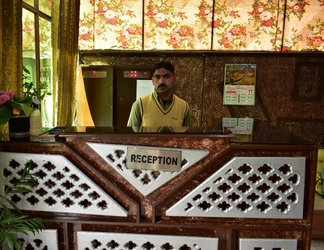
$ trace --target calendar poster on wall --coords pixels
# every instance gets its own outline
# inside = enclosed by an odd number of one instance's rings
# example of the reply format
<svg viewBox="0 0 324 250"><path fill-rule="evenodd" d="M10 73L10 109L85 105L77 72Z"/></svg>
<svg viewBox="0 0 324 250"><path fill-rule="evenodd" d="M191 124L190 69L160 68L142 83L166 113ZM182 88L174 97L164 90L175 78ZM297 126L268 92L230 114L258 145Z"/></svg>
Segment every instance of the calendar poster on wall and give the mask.
<svg viewBox="0 0 324 250"><path fill-rule="evenodd" d="M225 67L224 86L224 90L223 105L255 105L255 93L256 71L256 64L226 64Z"/></svg>
<svg viewBox="0 0 324 250"><path fill-rule="evenodd" d="M222 123L223 131L226 132L230 131L230 132L234 134L235 138L231 138L231 142L250 142L252 141L253 129L254 120L253 118L249 118L245 117L247 118L222 118Z"/></svg>

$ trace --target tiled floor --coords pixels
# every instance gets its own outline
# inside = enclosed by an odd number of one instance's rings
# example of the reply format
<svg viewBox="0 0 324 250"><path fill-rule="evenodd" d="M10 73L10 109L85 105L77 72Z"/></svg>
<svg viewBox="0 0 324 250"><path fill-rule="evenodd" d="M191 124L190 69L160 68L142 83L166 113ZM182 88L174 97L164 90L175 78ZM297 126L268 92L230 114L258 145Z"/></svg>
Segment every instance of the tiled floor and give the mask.
<svg viewBox="0 0 324 250"><path fill-rule="evenodd" d="M324 239L320 239L322 240L312 240L312 248L310 249L315 250L324 250Z"/></svg>

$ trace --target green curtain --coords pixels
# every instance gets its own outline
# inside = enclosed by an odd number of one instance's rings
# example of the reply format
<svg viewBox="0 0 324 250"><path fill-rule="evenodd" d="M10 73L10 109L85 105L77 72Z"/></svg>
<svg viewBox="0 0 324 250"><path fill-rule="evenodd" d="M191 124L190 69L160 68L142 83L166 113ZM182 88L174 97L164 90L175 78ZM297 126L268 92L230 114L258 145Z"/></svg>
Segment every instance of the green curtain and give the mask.
<svg viewBox="0 0 324 250"><path fill-rule="evenodd" d="M58 5L58 0L52 0L53 2L53 32L53 41L54 48L53 52L54 66L54 72L58 72L56 76L54 76L55 96L54 96L57 101L56 110L57 114L53 115L57 118L57 126L71 126L72 124L74 113L74 109L76 77L78 45L78 34L79 10L80 0L71 0L67 1L61 0Z"/></svg>

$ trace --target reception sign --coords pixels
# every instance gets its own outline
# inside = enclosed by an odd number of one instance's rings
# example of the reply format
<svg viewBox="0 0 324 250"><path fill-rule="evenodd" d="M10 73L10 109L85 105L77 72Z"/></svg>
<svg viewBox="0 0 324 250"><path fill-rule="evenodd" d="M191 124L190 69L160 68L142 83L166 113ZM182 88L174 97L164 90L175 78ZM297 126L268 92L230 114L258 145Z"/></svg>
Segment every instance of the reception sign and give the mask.
<svg viewBox="0 0 324 250"><path fill-rule="evenodd" d="M255 105L255 86L256 68L256 64L225 64L224 88L224 92L223 105Z"/></svg>
<svg viewBox="0 0 324 250"><path fill-rule="evenodd" d="M128 147L127 152L127 159L126 164L127 168L132 169L143 169L148 170L165 171L178 172L181 170L182 156L181 151L175 150L156 149L152 149L133 147Z"/></svg>

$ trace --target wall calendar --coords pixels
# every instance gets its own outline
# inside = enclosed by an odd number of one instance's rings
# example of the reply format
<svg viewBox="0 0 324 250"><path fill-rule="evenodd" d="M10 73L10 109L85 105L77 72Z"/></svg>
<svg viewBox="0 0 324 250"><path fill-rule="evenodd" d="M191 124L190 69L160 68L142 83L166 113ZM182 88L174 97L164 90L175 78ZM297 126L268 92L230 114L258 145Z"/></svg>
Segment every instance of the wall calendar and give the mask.
<svg viewBox="0 0 324 250"><path fill-rule="evenodd" d="M255 92L256 70L256 64L226 64L225 67L224 86L224 90L223 105L255 105Z"/></svg>

